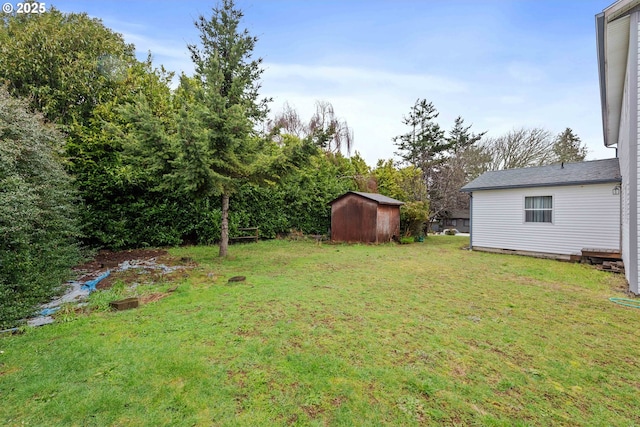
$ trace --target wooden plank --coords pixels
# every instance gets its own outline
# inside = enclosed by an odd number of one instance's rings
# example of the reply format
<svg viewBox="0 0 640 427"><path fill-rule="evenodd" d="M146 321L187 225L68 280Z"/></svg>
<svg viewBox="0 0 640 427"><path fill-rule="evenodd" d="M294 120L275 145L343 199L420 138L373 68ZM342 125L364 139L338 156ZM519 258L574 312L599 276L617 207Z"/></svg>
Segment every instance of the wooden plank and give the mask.
<svg viewBox="0 0 640 427"><path fill-rule="evenodd" d="M248 227L244 228L240 228L237 230L242 231L253 231L256 233L254 234L229 237L231 241L246 240L253 240L257 243L259 239L259 227Z"/></svg>
<svg viewBox="0 0 640 427"><path fill-rule="evenodd" d="M621 260L622 258L620 252L616 250L602 249L582 249L581 252L583 257L589 257L606 259L611 260Z"/></svg>

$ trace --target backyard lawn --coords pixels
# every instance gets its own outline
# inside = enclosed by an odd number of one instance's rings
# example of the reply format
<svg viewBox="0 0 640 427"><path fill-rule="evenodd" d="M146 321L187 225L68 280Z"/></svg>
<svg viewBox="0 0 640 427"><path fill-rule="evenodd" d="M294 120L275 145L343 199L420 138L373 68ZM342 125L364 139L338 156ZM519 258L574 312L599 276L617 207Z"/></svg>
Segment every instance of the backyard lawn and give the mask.
<svg viewBox="0 0 640 427"><path fill-rule="evenodd" d="M127 311L78 313L63 309L54 325L26 329L23 334L0 336L0 426L89 426L424 425L543 426L640 425L640 310L610 303L609 296L625 297L623 277L578 264L462 250L469 238L441 235L413 245L340 245L278 240L231 246L229 259L219 260L216 247L187 247L170 249L171 256L194 263L194 268L156 279L156 284L138 286L133 292L144 293L174 290L166 297ZM127 296L127 285L118 281L112 290L91 295L94 308L111 297ZM230 276L246 275L246 281L227 283Z"/></svg>

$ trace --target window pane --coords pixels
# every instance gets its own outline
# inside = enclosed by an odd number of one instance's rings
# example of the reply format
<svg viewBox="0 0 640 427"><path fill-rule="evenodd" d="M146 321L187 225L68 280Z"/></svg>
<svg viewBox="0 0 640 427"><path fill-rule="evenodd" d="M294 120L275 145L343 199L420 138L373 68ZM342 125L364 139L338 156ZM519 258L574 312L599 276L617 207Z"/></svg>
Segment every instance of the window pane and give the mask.
<svg viewBox="0 0 640 427"><path fill-rule="evenodd" d="M525 197L525 209L532 209L534 208L533 203L534 198L532 197Z"/></svg>
<svg viewBox="0 0 640 427"><path fill-rule="evenodd" d="M532 197L525 197L525 222L539 222L552 223L552 196L534 196Z"/></svg>

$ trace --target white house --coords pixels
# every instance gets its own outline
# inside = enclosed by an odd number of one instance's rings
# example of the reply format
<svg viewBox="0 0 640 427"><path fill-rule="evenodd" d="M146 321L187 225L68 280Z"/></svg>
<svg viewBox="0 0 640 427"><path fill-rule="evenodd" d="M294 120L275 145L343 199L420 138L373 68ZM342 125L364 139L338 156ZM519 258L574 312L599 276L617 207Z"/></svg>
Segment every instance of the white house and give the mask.
<svg viewBox="0 0 640 427"><path fill-rule="evenodd" d="M471 246L474 250L497 251L514 251L518 253L562 259L568 259L573 255L580 256L583 249L597 249L602 251L619 252L620 244L620 184L621 180L618 159L611 159L487 172L461 189L471 194Z"/></svg>
<svg viewBox="0 0 640 427"><path fill-rule="evenodd" d="M636 294L640 293L638 284L640 243L638 237L640 223L639 170L638 148L639 136L640 69L639 64L640 34L640 0L622 0L615 3L596 16L597 46L604 139L604 144L609 147L615 146L622 176L621 195L621 250L630 291Z"/></svg>
<svg viewBox="0 0 640 427"><path fill-rule="evenodd" d="M605 146L616 148L616 159L487 173L463 188L472 194L471 230L472 248L490 250L509 250L566 256L587 248L618 250L621 254L630 291L639 295L640 245L638 234L640 227L640 130L640 0L619 0L596 16L597 51L604 139Z"/></svg>

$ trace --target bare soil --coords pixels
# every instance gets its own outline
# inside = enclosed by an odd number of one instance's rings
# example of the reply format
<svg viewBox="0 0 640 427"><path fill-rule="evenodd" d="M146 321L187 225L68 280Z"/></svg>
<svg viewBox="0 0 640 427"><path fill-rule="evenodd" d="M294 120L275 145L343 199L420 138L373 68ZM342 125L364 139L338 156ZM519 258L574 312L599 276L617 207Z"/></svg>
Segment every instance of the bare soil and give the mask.
<svg viewBox="0 0 640 427"><path fill-rule="evenodd" d="M155 281L160 278L165 281L173 279L176 275L181 274L181 270L166 274L161 271L138 271L138 269L132 269L125 271L116 271L121 264L127 261L131 263L138 263L142 262L153 263L159 265L192 267L195 265L191 259L181 259L171 256L166 250L160 249L134 249L121 251L100 250L93 260L89 261L77 266L73 269L78 275L78 280L85 281L94 279L106 272L107 270L111 270L112 274L98 283L97 289L109 289L115 282L119 280L129 284L142 281Z"/></svg>

